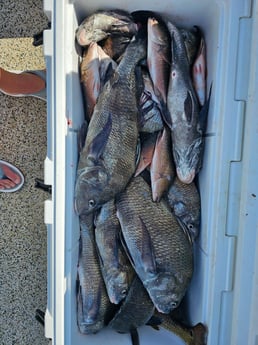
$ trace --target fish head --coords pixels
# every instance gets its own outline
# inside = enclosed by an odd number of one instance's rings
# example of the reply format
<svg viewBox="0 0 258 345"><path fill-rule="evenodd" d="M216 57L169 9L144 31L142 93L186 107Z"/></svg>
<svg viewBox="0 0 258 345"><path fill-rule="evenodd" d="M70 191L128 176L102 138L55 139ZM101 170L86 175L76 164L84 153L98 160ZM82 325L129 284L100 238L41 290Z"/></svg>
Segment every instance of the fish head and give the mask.
<svg viewBox="0 0 258 345"><path fill-rule="evenodd" d="M184 183L189 184L193 181L196 175L199 171L201 167L201 162L203 145L203 141L202 137L199 137L193 141L190 145L186 147L185 144L183 147L179 145L174 145L172 150L176 168L177 175L180 181Z"/></svg>
<svg viewBox="0 0 258 345"><path fill-rule="evenodd" d="M75 210L78 215L89 214L99 208L103 203L107 201L104 196L105 187L107 184L108 178L107 174L104 169L100 166L95 166L91 167L88 167L82 170L78 176L75 187Z"/></svg>
<svg viewBox="0 0 258 345"><path fill-rule="evenodd" d="M118 304L126 297L129 288L129 284L127 272L120 270L121 271L117 271L111 275L111 279L110 279L106 282L107 284L107 292L111 303Z"/></svg>
<svg viewBox="0 0 258 345"><path fill-rule="evenodd" d="M174 274L166 272L160 272L155 278L145 284L145 286L154 304L158 311L166 314L170 312L174 309L178 307L185 293L185 286L187 286L186 277L181 273Z"/></svg>
<svg viewBox="0 0 258 345"><path fill-rule="evenodd" d="M198 26L195 26L191 29L186 29L184 28L180 29L181 34L183 38L186 48L188 59L191 66L193 62L197 53L198 48L200 43L201 37L201 32Z"/></svg>
<svg viewBox="0 0 258 345"><path fill-rule="evenodd" d="M169 45L168 32L166 31L166 27L155 18L150 18L152 17L148 18L148 38L150 41L151 39L153 43L158 45L161 48L163 46L167 47Z"/></svg>
<svg viewBox="0 0 258 345"><path fill-rule="evenodd" d="M180 201L174 204L174 213L180 225L189 238L191 243L192 242L197 238L199 232L200 222L200 213L199 209L196 208L196 210L191 209L191 211L187 205Z"/></svg>

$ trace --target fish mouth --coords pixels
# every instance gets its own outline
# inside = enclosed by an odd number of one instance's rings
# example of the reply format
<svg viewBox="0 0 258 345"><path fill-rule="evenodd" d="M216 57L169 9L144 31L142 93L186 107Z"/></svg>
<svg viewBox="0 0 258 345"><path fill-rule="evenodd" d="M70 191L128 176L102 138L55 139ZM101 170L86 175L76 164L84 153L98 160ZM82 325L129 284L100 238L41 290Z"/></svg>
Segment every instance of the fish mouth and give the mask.
<svg viewBox="0 0 258 345"><path fill-rule="evenodd" d="M193 244L195 237L193 233L189 231L187 227L184 222L179 218L181 217L176 216L176 218L178 222L185 234L191 244Z"/></svg>
<svg viewBox="0 0 258 345"><path fill-rule="evenodd" d="M191 169L190 171L186 173L182 172L183 171L179 168L176 169L177 175L179 179L182 183L189 184L194 180L195 176L196 172L195 174L195 169Z"/></svg>
<svg viewBox="0 0 258 345"><path fill-rule="evenodd" d="M180 301L178 298L174 298L171 300L168 299L166 295L165 297L164 295L162 296L155 296L155 302L152 300L157 310L162 313L167 314L169 313L179 305Z"/></svg>

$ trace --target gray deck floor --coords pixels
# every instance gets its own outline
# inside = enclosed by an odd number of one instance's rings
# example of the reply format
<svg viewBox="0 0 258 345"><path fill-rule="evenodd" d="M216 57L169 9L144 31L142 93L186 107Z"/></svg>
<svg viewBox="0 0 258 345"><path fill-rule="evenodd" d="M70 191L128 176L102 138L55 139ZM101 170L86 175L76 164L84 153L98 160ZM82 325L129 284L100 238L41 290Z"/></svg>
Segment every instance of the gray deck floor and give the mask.
<svg viewBox="0 0 258 345"><path fill-rule="evenodd" d="M47 296L47 247L46 228L44 222L44 200L50 196L45 192L34 188L34 178L44 178L44 161L46 154L47 137L46 128L46 102L31 97L16 98L0 94L0 158L9 161L21 169L25 177L24 187L16 193L0 193L0 344L7 345L41 345L49 343L44 336L44 329L35 319L35 311L37 307L45 311ZM34 48L31 44L31 40L23 37L29 37L46 27L47 19L43 12L43 0L0 0L0 66L12 70L40 69L44 68L44 62L42 47ZM10 38L18 38L15 40L7 40Z"/></svg>

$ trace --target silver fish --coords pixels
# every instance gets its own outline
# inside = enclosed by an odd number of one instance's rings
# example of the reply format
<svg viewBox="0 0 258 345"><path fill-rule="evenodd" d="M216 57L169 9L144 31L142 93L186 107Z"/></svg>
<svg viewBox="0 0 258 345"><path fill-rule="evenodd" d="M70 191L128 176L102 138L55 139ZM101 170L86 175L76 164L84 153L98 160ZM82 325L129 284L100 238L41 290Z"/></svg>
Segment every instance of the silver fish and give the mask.
<svg viewBox="0 0 258 345"><path fill-rule="evenodd" d="M165 114L165 119L168 125L171 129L172 139L172 149L178 178L185 183L191 183L201 168L203 152L203 129L201 126L199 113L200 111L198 102L195 91L192 84L190 72L189 62L187 57L185 45L181 33L172 23L168 22L167 25L171 35L172 57L172 62L167 100L168 113Z"/></svg>

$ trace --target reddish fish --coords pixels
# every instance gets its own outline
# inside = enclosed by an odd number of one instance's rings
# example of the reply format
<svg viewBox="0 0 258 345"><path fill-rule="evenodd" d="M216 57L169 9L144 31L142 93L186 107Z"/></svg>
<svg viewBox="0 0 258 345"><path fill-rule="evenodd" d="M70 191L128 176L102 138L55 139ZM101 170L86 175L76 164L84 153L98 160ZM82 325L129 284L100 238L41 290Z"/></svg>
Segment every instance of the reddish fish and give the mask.
<svg viewBox="0 0 258 345"><path fill-rule="evenodd" d="M145 137L146 138L141 141L141 150L139 162L134 176L136 177L150 165L153 157L156 139L157 137L156 133L152 133L152 134Z"/></svg>
<svg viewBox="0 0 258 345"><path fill-rule="evenodd" d="M99 95L105 83L111 76L113 72L117 65L103 50L97 43L91 43L88 48L85 52L81 64L81 81L86 104L86 111L88 119L92 118L91 117Z"/></svg>
<svg viewBox="0 0 258 345"><path fill-rule="evenodd" d="M171 148L171 138L169 129L166 127L164 127L163 131L160 132L157 138L153 156L150 168L151 180L152 196L153 202L159 202L162 196L169 188L174 179L175 175L175 171L173 163Z"/></svg>
<svg viewBox="0 0 258 345"><path fill-rule="evenodd" d="M199 51L196 59L193 65L192 75L193 83L200 105L203 106L205 102L206 98L206 51L205 42L203 38L201 40Z"/></svg>
<svg viewBox="0 0 258 345"><path fill-rule="evenodd" d="M147 59L147 63L150 75L153 82L154 88L155 93L159 100L166 104L167 93L169 77L170 65L170 55L171 51L170 46L170 38L165 26L160 23L157 19L153 18L148 18L148 38Z"/></svg>
<svg viewBox="0 0 258 345"><path fill-rule="evenodd" d="M99 66L100 64L98 54L98 47L97 43L91 43L88 49L84 52L82 60L80 67L82 87L86 105L86 112L88 119L90 119L94 109L96 102L98 96L100 91L100 83Z"/></svg>

